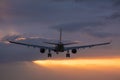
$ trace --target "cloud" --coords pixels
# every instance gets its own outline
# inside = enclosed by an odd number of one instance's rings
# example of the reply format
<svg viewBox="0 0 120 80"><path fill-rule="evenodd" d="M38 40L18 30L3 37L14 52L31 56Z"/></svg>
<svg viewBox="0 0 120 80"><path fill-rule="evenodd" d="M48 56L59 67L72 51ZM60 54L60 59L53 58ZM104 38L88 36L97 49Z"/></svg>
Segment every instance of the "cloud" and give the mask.
<svg viewBox="0 0 120 80"><path fill-rule="evenodd" d="M120 18L120 1L118 0L111 0L112 4L111 10L112 10L111 14L105 17L109 20L119 20Z"/></svg>
<svg viewBox="0 0 120 80"><path fill-rule="evenodd" d="M62 29L67 31L68 30L68 31L73 30L74 31L75 29L75 31L82 28L83 29L85 30L90 29L90 28L100 26L105 24L101 22L76 22L74 23L67 23L69 24L65 23L67 24L62 24L54 26L51 27L54 28L58 28L56 29L62 28ZM67 28L67 29L66 30L66 28ZM69 28L70 29L68 29L68 28Z"/></svg>
<svg viewBox="0 0 120 80"><path fill-rule="evenodd" d="M107 32L101 31L97 31L99 32L95 31L95 32L93 31L91 32L89 32L87 33L95 37L103 38L107 38L111 37L109 38L114 37L119 37L120 35L120 34L116 33Z"/></svg>
<svg viewBox="0 0 120 80"><path fill-rule="evenodd" d="M47 57L46 53L45 55L40 54L39 49L29 48L22 46L11 44L6 43L2 42L0 42L0 52L1 50L0 57L0 63L9 62L24 61L31 61L39 59L39 60L44 59L48 58ZM11 36L6 36L2 39L5 40L7 39L12 40L17 40L18 42L22 42L30 44L43 45L45 45L44 43L42 42L49 41L47 39L37 38L32 37L28 38L24 38L23 36L19 35L15 35ZM48 45L46 45L46 46L50 46Z"/></svg>
<svg viewBox="0 0 120 80"><path fill-rule="evenodd" d="M41 29L47 28L51 26L67 26L67 25L71 26L71 25L75 27L69 27L70 29L74 31L76 30L80 30L82 26L86 26L88 27L82 28L82 30L84 29L85 32L86 32L89 29L86 29L84 28L89 28L90 31L91 30L93 30L93 28L91 29L88 26L97 26L105 23L106 21L105 17L106 18L109 14L111 17L111 14L115 11L111 9L113 8L112 4L113 4L112 0L108 1L108 0L103 1L99 1L93 0L92 1L86 0L78 0L77 1L81 2L79 4L73 3L77 0L71 0L70 1L66 0L62 0L62 2L60 2L57 0L58 1L57 3L56 0L48 0L44 1L45 0L35 1L34 2L31 0L24 0L18 1L12 0L11 4L12 4L10 11L11 13L12 18L11 20L14 25L13 27L21 31L22 32L42 32ZM29 31L27 30L29 27ZM80 25L80 29L79 27Z"/></svg>
<svg viewBox="0 0 120 80"><path fill-rule="evenodd" d="M120 1L118 0L113 0L114 4L113 6L118 7L120 7Z"/></svg>
<svg viewBox="0 0 120 80"><path fill-rule="evenodd" d="M12 4L10 11L12 16L13 23L14 21L16 25L17 24L22 23L27 22L25 23L30 22L43 22L45 21L47 23L52 22L52 23L57 21L57 22L61 21L65 20L63 21L69 20L69 21L73 20L77 20L79 17L79 20L81 20L80 18L84 16L88 17L86 16L93 16L93 14L96 14L95 13L96 11L98 15L98 11L100 13L99 15L103 14L104 15L103 13L105 13L108 11L105 11L108 6L109 8L109 4L105 5L103 5L101 4L105 1L100 1L101 3L97 2L98 1L92 0L94 1L87 1L89 0L83 1L85 3L76 4L71 2L70 4L70 2L54 3L54 1L50 0L43 1L43 0L38 1L34 1L34 2L31 0L19 1L18 0L16 1L10 4ZM92 5L95 4L95 1L96 3L96 4L100 3L99 4L100 5ZM102 7L105 7L103 11ZM70 0L73 1L77 1L75 0ZM20 2L18 4L17 1ZM80 1L82 0L78 0ZM96 15L94 15L95 17ZM98 8L100 9L97 9ZM89 12L89 15L88 14Z"/></svg>
<svg viewBox="0 0 120 80"><path fill-rule="evenodd" d="M118 12L115 12L108 17L105 18L107 19L116 20L120 20L120 12L116 11Z"/></svg>
<svg viewBox="0 0 120 80"><path fill-rule="evenodd" d="M77 22L82 21L88 23L90 21L96 21L103 20L103 16L105 17L111 14L114 11L111 8L112 3L111 1L113 0L108 1L108 0L103 1L99 1L93 0L92 1L86 0L52 0L38 0L33 2L32 0L10 0L9 3L10 4L7 8L9 12L6 13L8 13L6 19L5 23L1 23L0 25L2 26L2 24L6 25L6 27L9 27L9 25L17 29L25 32L26 29L28 28L32 30L35 28L38 30L38 29L42 29L41 28L39 25L46 27L52 26L60 24ZM75 2L80 2L79 4L73 3ZM5 24L6 22L8 25ZM56 2L57 1L59 2ZM22 27L22 30L21 29Z"/></svg>
<svg viewBox="0 0 120 80"><path fill-rule="evenodd" d="M74 23L62 24L54 26L51 27L54 29L58 29L62 28L64 31L71 32L77 32L75 31L79 32L78 31L82 33L85 33L91 36L103 38L105 37L109 37L112 36L112 33L108 33L101 30L105 27L101 27L101 26L105 26L106 24L107 23L99 22L82 22L84 23L80 22L78 23Z"/></svg>

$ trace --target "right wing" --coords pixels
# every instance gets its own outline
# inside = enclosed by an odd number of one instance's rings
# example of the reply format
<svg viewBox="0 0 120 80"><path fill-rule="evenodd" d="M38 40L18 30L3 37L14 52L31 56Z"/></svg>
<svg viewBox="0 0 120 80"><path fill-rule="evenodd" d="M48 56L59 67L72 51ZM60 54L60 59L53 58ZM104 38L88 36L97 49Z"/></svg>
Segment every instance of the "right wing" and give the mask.
<svg viewBox="0 0 120 80"><path fill-rule="evenodd" d="M111 42L107 42L105 43L95 44L87 45L79 46L69 47L65 47L65 51L74 49L78 49L83 48L83 49L86 48L91 48L92 47L105 45L111 44Z"/></svg>
<svg viewBox="0 0 120 80"><path fill-rule="evenodd" d="M9 41L11 43L21 45L30 47L37 48L42 48L50 50L54 50L54 48L52 47L40 46L40 45L28 44L19 42Z"/></svg>

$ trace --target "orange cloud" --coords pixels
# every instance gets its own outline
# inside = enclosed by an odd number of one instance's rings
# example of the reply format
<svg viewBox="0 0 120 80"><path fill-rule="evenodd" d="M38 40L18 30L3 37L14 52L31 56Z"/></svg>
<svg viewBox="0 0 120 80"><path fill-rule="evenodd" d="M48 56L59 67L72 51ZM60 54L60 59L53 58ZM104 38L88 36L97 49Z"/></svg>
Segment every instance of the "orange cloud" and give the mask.
<svg viewBox="0 0 120 80"><path fill-rule="evenodd" d="M35 62L35 64L49 68L59 68L57 67L62 68L73 68L82 69L80 68L85 69L105 69L116 68L120 68L120 58L97 58L99 59L95 58L97 59L72 59L58 60L41 60L33 61L34 64Z"/></svg>

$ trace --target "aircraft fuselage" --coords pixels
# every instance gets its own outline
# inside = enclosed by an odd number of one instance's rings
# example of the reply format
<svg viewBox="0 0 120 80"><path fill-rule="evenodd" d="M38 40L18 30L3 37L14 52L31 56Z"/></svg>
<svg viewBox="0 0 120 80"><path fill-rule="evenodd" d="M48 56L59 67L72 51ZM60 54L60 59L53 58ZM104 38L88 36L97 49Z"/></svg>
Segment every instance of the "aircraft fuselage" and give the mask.
<svg viewBox="0 0 120 80"><path fill-rule="evenodd" d="M64 52L64 46L61 42L59 45L58 43L55 47L55 52Z"/></svg>

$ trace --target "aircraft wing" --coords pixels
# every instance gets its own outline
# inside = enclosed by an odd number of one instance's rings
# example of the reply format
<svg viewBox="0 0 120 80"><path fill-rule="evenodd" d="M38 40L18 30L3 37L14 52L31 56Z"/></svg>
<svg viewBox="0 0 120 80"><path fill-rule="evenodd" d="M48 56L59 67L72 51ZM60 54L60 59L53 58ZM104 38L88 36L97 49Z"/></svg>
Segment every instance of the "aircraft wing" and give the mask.
<svg viewBox="0 0 120 80"><path fill-rule="evenodd" d="M74 49L78 49L83 48L84 49L85 48L89 48L97 46L107 45L111 43L112 42L107 42L105 43L95 44L87 45L79 46L69 47L65 47L65 51Z"/></svg>
<svg viewBox="0 0 120 80"><path fill-rule="evenodd" d="M21 45L29 47L38 48L42 48L51 50L55 50L54 49L53 47L49 47L37 45L29 44L19 42L9 41L11 43Z"/></svg>

